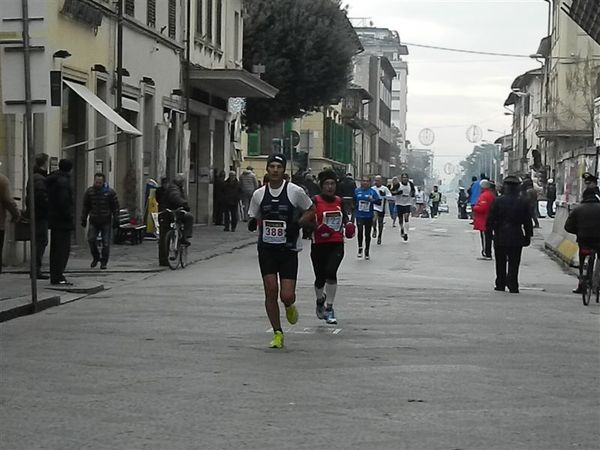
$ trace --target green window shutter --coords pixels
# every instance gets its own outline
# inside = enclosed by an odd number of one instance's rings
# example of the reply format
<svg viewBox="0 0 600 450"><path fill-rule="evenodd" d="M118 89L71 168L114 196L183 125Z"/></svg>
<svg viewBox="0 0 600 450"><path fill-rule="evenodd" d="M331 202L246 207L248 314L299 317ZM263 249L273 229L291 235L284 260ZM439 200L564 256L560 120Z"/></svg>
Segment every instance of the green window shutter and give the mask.
<svg viewBox="0 0 600 450"><path fill-rule="evenodd" d="M248 156L258 156L261 154L260 141L261 143L260 135L260 131L256 131L258 132L248 133Z"/></svg>
<svg viewBox="0 0 600 450"><path fill-rule="evenodd" d="M293 127L293 120L289 119L284 121L284 134L285 132L286 136L289 136L289 133L292 131Z"/></svg>

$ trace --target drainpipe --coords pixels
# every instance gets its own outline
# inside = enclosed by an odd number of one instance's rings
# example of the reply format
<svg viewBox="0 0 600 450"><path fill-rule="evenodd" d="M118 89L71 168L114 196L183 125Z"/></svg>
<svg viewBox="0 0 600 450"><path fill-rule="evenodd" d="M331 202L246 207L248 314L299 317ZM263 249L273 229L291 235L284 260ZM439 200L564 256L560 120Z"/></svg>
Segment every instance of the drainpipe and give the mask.
<svg viewBox="0 0 600 450"><path fill-rule="evenodd" d="M36 233L36 228L34 194L33 171L35 160L32 125L32 104L31 81L30 48L28 0L22 0L22 24L25 88L25 104L26 110L25 117L27 141L28 171L29 184L27 193L29 198L30 204L28 205L30 224L30 276L31 286L32 308L34 314L37 310L37 282Z"/></svg>

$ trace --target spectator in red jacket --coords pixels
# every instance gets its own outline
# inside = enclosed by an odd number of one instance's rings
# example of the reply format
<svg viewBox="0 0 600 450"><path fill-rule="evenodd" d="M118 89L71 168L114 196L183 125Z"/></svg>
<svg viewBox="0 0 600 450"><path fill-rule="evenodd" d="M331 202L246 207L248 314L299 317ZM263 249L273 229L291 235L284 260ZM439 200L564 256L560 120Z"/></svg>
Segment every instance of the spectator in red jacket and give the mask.
<svg viewBox="0 0 600 450"><path fill-rule="evenodd" d="M492 260L492 235L491 231L488 231L486 225L488 217L492 204L496 198L492 189L491 188L491 182L485 179L480 181L481 193L476 203L472 208L474 220L474 229L480 231L480 234L482 246L482 255L484 259Z"/></svg>

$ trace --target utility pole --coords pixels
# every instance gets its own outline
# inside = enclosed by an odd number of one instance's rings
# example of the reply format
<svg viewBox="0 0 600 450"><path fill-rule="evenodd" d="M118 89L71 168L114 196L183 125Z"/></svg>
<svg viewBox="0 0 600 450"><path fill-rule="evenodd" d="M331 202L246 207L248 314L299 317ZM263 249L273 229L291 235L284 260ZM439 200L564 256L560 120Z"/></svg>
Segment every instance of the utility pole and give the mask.
<svg viewBox="0 0 600 450"><path fill-rule="evenodd" d="M117 0L118 17L117 22L117 72L116 76L117 84L116 88L117 95L116 110L120 115L122 108L122 80L123 58L123 0Z"/></svg>
<svg viewBox="0 0 600 450"><path fill-rule="evenodd" d="M30 53L29 17L28 0L22 0L22 32L24 63L25 105L25 118L28 162L28 179L27 196L29 200L28 206L30 225L30 274L32 305L32 313L37 312L37 282L36 231L34 192L34 185L33 181L35 157L33 141L32 118L32 103Z"/></svg>

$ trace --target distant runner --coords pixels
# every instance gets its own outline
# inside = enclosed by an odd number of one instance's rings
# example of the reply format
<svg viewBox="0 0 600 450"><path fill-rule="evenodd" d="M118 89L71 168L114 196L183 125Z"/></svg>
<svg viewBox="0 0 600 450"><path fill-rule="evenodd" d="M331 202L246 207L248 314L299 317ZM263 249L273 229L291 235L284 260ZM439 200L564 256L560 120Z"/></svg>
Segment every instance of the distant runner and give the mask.
<svg viewBox="0 0 600 450"><path fill-rule="evenodd" d="M298 267L298 253L301 249L300 230L301 226L309 222L314 213L314 205L301 187L284 180L286 157L282 154L271 154L267 160L268 183L254 192L250 203L248 229L252 231L259 230L258 245L258 258L264 286L266 311L274 333L270 348L282 348L284 344L284 337L280 321L278 296L285 305L287 321L294 325L298 320L298 312L295 305L296 297L295 293Z"/></svg>
<svg viewBox="0 0 600 450"><path fill-rule="evenodd" d="M414 198L415 200L416 190L414 184L409 181L408 174L404 173L401 176L401 182L392 189L392 194L395 198L395 202L400 225L400 230L402 238L406 241L408 240L409 219L410 217Z"/></svg>
<svg viewBox="0 0 600 450"><path fill-rule="evenodd" d="M373 189L377 191L381 199L381 203L375 203L374 206L373 233L373 238L377 238L377 244L381 246L382 240L383 228L386 206L386 202L388 198L392 198L392 195L390 191L386 186L382 184L382 178L380 174L375 177L375 182Z"/></svg>
<svg viewBox="0 0 600 450"><path fill-rule="evenodd" d="M382 201L377 191L370 187L370 178L364 175L361 179L361 186L356 189L354 197L355 209L355 216L358 229L358 257L362 259L363 253L363 237L366 245L364 254L366 261L370 259L371 228L373 223L374 213L374 204L380 205Z"/></svg>

